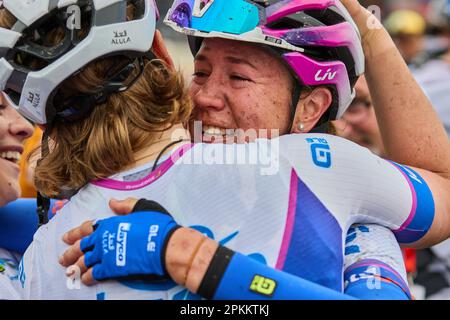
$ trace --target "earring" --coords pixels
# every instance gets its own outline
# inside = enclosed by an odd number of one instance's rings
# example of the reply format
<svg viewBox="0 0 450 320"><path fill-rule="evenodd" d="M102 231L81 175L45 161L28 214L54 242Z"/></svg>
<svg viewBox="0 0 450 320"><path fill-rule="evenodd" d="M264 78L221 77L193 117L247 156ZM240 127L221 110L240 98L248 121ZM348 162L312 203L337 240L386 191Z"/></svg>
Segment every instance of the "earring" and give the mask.
<svg viewBox="0 0 450 320"><path fill-rule="evenodd" d="M299 123L298 125L298 129L303 132L304 131L304 127L303 123Z"/></svg>

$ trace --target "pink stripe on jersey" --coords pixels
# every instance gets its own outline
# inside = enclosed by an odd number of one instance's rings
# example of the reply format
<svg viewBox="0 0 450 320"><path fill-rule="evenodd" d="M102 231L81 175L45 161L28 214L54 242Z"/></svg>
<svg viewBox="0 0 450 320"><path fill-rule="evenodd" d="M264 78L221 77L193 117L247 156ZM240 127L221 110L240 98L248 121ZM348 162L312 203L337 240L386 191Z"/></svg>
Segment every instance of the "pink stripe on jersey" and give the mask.
<svg viewBox="0 0 450 320"><path fill-rule="evenodd" d="M108 189L123 191L128 191L137 190L147 186L159 179L162 176L173 166L178 159L179 159L188 151L195 145L193 144L185 144L172 153L170 157L161 164L155 171L151 173L146 177L137 181L127 182L110 179L104 179L91 182L91 184Z"/></svg>
<svg viewBox="0 0 450 320"><path fill-rule="evenodd" d="M281 247L280 251L276 265L276 269L281 270L284 266L286 258L292 235L293 225L294 227L295 216L297 205L298 183L298 177L294 169L293 169L291 173L290 189L288 210L285 229Z"/></svg>
<svg viewBox="0 0 450 320"><path fill-rule="evenodd" d="M412 197L412 207L409 215L406 221L396 230L393 231L395 232L400 232L406 229L415 217L417 206L417 195L414 187L410 179L405 173L404 171L400 169L397 165L391 162L389 163L392 163L397 170L399 170L406 180L407 181L411 191Z"/></svg>

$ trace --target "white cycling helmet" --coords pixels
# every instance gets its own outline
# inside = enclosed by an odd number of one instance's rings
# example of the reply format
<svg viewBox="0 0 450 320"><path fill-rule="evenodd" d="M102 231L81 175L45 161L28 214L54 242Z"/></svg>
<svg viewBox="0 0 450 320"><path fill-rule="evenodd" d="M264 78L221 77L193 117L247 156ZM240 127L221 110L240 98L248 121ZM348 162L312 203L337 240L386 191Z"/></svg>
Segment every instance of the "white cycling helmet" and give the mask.
<svg viewBox="0 0 450 320"><path fill-rule="evenodd" d="M159 14L154 0L3 0L3 6L18 20L11 29L0 28L0 88L15 105L20 113L33 122L39 124L48 124L58 117L64 119L75 119L81 114L86 114L96 105L104 102L111 93L126 90L131 84L123 84L135 68L143 68L142 59L152 47L156 24ZM54 99L62 82L79 71L96 59L115 55L129 58L129 62L117 72L110 74L104 86L97 88L94 94L76 97L70 101L55 103ZM44 35L59 26L65 33L62 42L49 48L42 40ZM135 20L127 21L127 4L135 4ZM25 63L29 58L39 62L39 67L31 67ZM80 21L87 32L81 35L77 21Z"/></svg>

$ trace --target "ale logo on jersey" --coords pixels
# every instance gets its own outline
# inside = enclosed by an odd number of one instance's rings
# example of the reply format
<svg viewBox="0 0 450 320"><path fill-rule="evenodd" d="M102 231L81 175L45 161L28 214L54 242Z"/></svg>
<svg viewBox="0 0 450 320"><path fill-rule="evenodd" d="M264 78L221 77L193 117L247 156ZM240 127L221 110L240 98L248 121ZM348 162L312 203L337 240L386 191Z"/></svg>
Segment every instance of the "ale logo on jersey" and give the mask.
<svg viewBox="0 0 450 320"><path fill-rule="evenodd" d="M252 281L250 288L251 291L270 297L273 295L277 285L276 281L272 279L259 275L255 275Z"/></svg>
<svg viewBox="0 0 450 320"><path fill-rule="evenodd" d="M313 161L316 166L324 168L330 168L332 163L331 156L330 148L328 143L326 139L322 138L307 138L306 140L310 145L312 156Z"/></svg>
<svg viewBox="0 0 450 320"><path fill-rule="evenodd" d="M127 237L129 230L130 232L131 224L129 223L120 223L118 227L117 237L116 254L116 265L120 267L125 266L126 262L127 246L126 247L127 241Z"/></svg>

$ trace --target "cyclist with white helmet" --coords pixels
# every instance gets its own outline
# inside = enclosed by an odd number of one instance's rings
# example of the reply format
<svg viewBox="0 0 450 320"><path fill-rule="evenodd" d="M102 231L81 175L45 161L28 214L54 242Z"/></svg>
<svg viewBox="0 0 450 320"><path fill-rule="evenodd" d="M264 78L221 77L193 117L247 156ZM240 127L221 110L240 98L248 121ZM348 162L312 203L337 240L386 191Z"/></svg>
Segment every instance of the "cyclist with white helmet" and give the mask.
<svg viewBox="0 0 450 320"><path fill-rule="evenodd" d="M108 282L91 289L85 288L76 292L71 292L66 288L59 287L42 290L47 280L54 279L55 286L66 283L61 279L65 271L54 267L48 262L64 251L64 246L47 239L59 239L69 226L74 226L87 218L94 218L98 211L106 210L106 206L94 208L89 206L90 201L98 202L99 198L124 195L126 190L133 190L133 194L140 196L151 194L152 198L159 201L172 212L179 215L189 211L189 216L176 216L178 221L182 220L183 225L207 224L214 232L222 234L227 231L222 226L232 227L240 225L246 221L241 218L262 222L259 228L274 227L274 233L268 232L272 240L255 241L256 245L251 242L253 235L262 233L253 225L248 225L227 240L236 238L234 243L240 251L247 253L256 250L264 253L257 256L262 257L269 265L283 268L283 264L294 266L299 263L295 247L297 241L291 241L291 234L298 236L298 230L292 230L297 213L304 218L313 218L305 215L310 210L302 204L297 208L296 203L308 199L313 199L309 205L322 207L321 211L329 222L330 230L321 230L317 237L325 236L324 232L332 236L321 244L321 251L327 249L331 243L337 246L329 253L322 252L327 264L333 265L323 279L310 279L322 284L328 284L331 288L341 290L343 285L340 281L343 267L342 246L343 240L350 223L358 221L358 215L364 216L365 222L373 222L384 223L394 229L398 229L397 236L405 242L414 242L420 239L426 234L435 214L433 206L428 206L433 200L430 191L422 179L407 168L386 163L366 152L361 153L356 146L348 145L340 139L317 135L311 135L303 137L295 136L279 138L283 165L279 174L273 176L271 180L267 177L262 180L255 176L255 170L260 168L245 168L247 172L259 185L272 184L275 188L268 190L257 190L263 192L253 203L249 204L234 196L237 190L229 190L233 181L238 183L243 174L234 167L211 168L206 166L199 170L189 166L171 167L174 163L170 158L160 166L161 170L133 182L126 181L134 174L149 171L147 167L134 172L126 172L110 179L104 179L85 186L49 225L39 231L34 242L25 256L22 272L26 296L37 297L44 295L51 297L62 297L82 295L100 298L104 297L113 298L118 295L127 293L123 286L137 290L142 290L143 285L127 282L123 283ZM365 202L366 197L354 189L349 202L343 205L339 199L342 195L338 189L335 197L327 198L324 193L328 187L325 177L342 178L347 177L350 172L345 170L345 164L355 153L361 156L365 165L374 166L370 176L383 173L393 184L396 190L392 203L383 199L390 193L374 187L371 196L387 206L383 208L373 207L373 203ZM214 194L225 193L231 202L226 204L214 196L208 204L209 209L195 201L196 190L174 190L169 186L177 184L177 179L191 182L195 186L202 186ZM147 221L148 226L154 225L172 233L174 237L181 232L188 232L200 236L192 229L175 229L176 225L167 215L155 214L155 221ZM172 282L157 285L147 284L153 294L147 293L145 297L171 296L170 290L176 288ZM55 190L62 194L62 186L81 187L85 185L69 184L57 184L50 174L42 188L45 193L51 195ZM54 137L56 142L55 149L42 161L42 176L44 171L55 171L59 168L51 168L51 156L57 157L58 148L66 147L58 144L58 131L54 131ZM185 158L204 148L207 155L219 151L223 146L207 146L197 145L188 150L183 148L184 155L177 160ZM155 242L147 243L158 253L151 257L159 261L166 233L155 233ZM225 222L215 214L213 208L221 208L225 212L235 212L234 219ZM205 185L205 178L214 176L218 171L221 177L228 177L229 181L218 180ZM332 73L324 72L324 80L343 79L342 73ZM346 92L346 84L351 82L347 79L344 84L331 82L337 86L338 95ZM75 114L71 110L55 110L62 119ZM362 202L361 211L348 210L353 206L352 201ZM158 276L164 276L165 266L157 262ZM91 255L93 265L98 262L98 247ZM199 242L198 250L203 243L211 248L212 243L202 238L198 238ZM293 223L288 223L290 231L283 233L286 218ZM16 89L7 83L6 87L12 96ZM18 106L34 110L23 100ZM70 127L70 121L57 129L64 133L65 127ZM118 38L125 37L129 32L119 31ZM47 97L39 95L39 99L33 103L39 107L41 99ZM257 148L258 144L245 145L245 149ZM312 181L314 176L323 177L323 181ZM348 187L359 185L348 179ZM44 261L40 257L40 252L48 253ZM283 196L291 193L293 202L286 201L289 197ZM330 159L334 163L332 171L323 170L331 167ZM51 115L52 108L41 114ZM10 72L8 82L15 82ZM226 151L231 152L235 146L228 146ZM222 253L229 256L230 252L222 249ZM47 105L41 105L41 110L46 111ZM78 97L85 101L89 101L89 97ZM397 206L403 201L407 204L403 207ZM85 211L85 216L80 212L80 205ZM241 257L242 263L247 263L248 259ZM435 217L439 217L443 214L438 210ZM88 246L83 249L89 251L94 247ZM418 197L411 200L411 192ZM118 43L127 44L127 38ZM339 71L345 70L341 62ZM156 211L163 211L162 208L152 208ZM140 222L145 227L144 216ZM68 120L83 121L79 119L67 118ZM327 97L326 93L322 90L322 97ZM315 200L315 194L323 199ZM12 3L10 7L13 12L15 8ZM370 179L375 187L378 183ZM316 80L320 78L317 69ZM101 89L98 95L106 93ZM327 203L324 208L320 201ZM333 150L332 154L323 150ZM245 247L254 244L258 247ZM102 99L95 103L106 102ZM308 242L298 241L302 245ZM42 123L49 121L46 117ZM363 181L369 177L362 176ZM241 238L238 234L247 235ZM280 189L280 193L272 191ZM150 265L156 261L151 259ZM68 81L73 85L77 82ZM301 98L303 103L307 98ZM78 44L83 45L83 40ZM301 175L302 170L306 175ZM341 152L336 149L342 148Z"/></svg>
<svg viewBox="0 0 450 320"><path fill-rule="evenodd" d="M24 140L32 135L33 129L31 125L24 119L11 107L7 105L3 98L3 94L0 94L0 209L9 203L14 201L20 196L19 175L19 168L18 163L22 153ZM19 256L0 247L0 299L15 298L19 297L14 288L14 280L18 274ZM2 233L1 237L8 235ZM6 223L3 220L1 224ZM9 236L16 236L10 234Z"/></svg>

